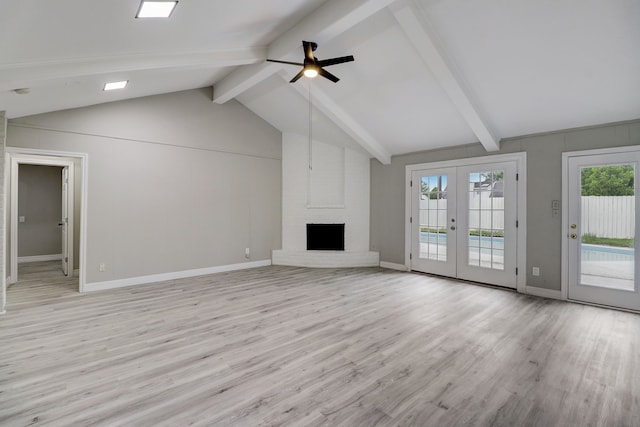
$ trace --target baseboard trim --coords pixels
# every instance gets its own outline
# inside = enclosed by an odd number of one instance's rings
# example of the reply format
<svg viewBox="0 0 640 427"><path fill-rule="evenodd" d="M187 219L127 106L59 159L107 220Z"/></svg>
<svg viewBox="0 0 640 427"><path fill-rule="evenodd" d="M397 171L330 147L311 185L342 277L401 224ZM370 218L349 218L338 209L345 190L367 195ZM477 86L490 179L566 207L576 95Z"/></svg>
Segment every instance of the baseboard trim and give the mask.
<svg viewBox="0 0 640 427"><path fill-rule="evenodd" d="M239 270L267 266L271 265L271 260L262 260L258 261L250 262L226 265L197 269L135 277L102 282L88 283L84 286L83 292L89 292L112 289L151 283L192 277Z"/></svg>
<svg viewBox="0 0 640 427"><path fill-rule="evenodd" d="M391 269L401 271L409 271L409 269L403 264L394 263L382 261L380 261L380 267L383 268Z"/></svg>
<svg viewBox="0 0 640 427"><path fill-rule="evenodd" d="M61 260L62 258L62 254L48 254L50 255L46 255L28 256L18 257L18 263L40 262Z"/></svg>
<svg viewBox="0 0 640 427"><path fill-rule="evenodd" d="M563 300L562 296L561 291L557 290L551 290L537 287L527 286L525 289L525 294L541 297L560 300Z"/></svg>

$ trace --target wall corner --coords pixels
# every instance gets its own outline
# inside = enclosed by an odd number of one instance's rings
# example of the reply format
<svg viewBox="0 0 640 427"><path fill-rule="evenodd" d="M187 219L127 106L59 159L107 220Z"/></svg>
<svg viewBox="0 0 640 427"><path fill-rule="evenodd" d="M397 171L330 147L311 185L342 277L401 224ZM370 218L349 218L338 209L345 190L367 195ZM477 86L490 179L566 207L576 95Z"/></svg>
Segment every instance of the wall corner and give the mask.
<svg viewBox="0 0 640 427"><path fill-rule="evenodd" d="M7 124L6 112L0 110L0 217L2 222L2 226L0 230L0 238L2 242L0 257L0 314L5 314L6 298L6 288L7 284L6 277L6 198L7 190L6 192L7 179L6 181L5 155Z"/></svg>

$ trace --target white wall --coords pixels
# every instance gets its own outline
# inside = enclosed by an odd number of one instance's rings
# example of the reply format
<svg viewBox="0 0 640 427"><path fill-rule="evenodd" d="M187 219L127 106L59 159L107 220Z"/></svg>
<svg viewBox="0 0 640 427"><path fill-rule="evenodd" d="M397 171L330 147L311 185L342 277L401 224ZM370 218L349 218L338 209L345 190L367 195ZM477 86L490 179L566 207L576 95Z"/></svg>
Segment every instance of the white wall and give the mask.
<svg viewBox="0 0 640 427"><path fill-rule="evenodd" d="M308 139L304 136L293 134L283 134L283 216L282 220L283 240L282 250L299 251L306 250L306 223L345 223L345 252L369 251L369 188L370 182L369 175L370 161L366 156L346 148L337 147L318 141L313 142L313 170L309 171Z"/></svg>
<svg viewBox="0 0 640 427"><path fill-rule="evenodd" d="M88 153L87 248L87 284L270 259L271 250L281 247L281 133L234 100L222 106L211 102L211 88L206 88L15 119L9 122L7 146ZM106 272L98 272L99 263L106 263ZM251 259L245 258L245 247L251 248Z"/></svg>

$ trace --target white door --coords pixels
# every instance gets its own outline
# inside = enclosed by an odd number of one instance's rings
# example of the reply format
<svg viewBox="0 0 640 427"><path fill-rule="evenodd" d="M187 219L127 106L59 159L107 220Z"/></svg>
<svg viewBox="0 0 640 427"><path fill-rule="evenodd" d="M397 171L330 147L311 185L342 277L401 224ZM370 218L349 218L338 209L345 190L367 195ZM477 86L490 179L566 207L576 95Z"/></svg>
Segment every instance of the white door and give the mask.
<svg viewBox="0 0 640 427"><path fill-rule="evenodd" d="M414 171L412 175L412 238L411 269L419 271L490 284L516 288L517 223L517 162L509 161L496 163Z"/></svg>
<svg viewBox="0 0 640 427"><path fill-rule="evenodd" d="M68 205L69 201L68 178L69 171L67 166L62 169L62 207L61 218L62 250L61 249L62 255L62 270L65 276L68 276L69 272L69 249L68 238L69 234L68 229Z"/></svg>
<svg viewBox="0 0 640 427"><path fill-rule="evenodd" d="M568 210L567 214L568 282L567 293L569 299L635 310L640 310L640 292L638 284L638 247L636 226L640 209L634 192L637 187L640 162L640 151L608 154L568 156Z"/></svg>
<svg viewBox="0 0 640 427"><path fill-rule="evenodd" d="M456 168L421 170L412 172L412 235L411 268L414 270L452 277L456 277L457 256L456 221Z"/></svg>

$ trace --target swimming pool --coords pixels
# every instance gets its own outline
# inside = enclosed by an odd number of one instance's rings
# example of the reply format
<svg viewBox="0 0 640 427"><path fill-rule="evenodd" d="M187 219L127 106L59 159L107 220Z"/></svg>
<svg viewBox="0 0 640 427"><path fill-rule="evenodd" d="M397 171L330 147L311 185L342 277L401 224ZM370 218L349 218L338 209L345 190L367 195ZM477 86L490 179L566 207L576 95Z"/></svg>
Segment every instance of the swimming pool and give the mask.
<svg viewBox="0 0 640 427"><path fill-rule="evenodd" d="M635 252L634 248L627 248L587 244L581 244L581 257L583 261L633 261ZM504 250L504 239L500 237L491 237L469 236L469 245L472 250L480 248L484 253L486 249ZM434 233L420 232L420 242L433 244L446 245L447 241L447 234L440 234Z"/></svg>
<svg viewBox="0 0 640 427"><path fill-rule="evenodd" d="M585 244L581 244L582 261L633 261L635 252L634 248L626 248L606 246L601 245Z"/></svg>

